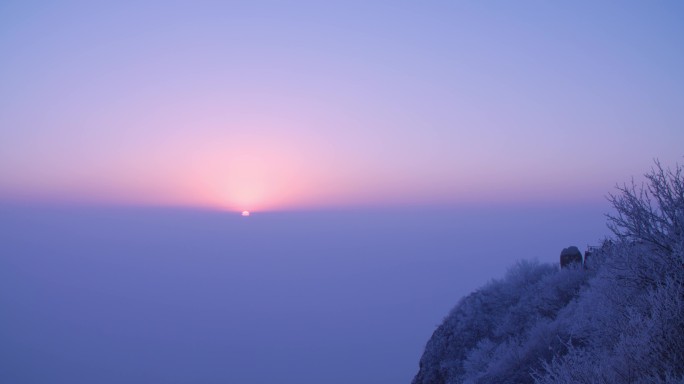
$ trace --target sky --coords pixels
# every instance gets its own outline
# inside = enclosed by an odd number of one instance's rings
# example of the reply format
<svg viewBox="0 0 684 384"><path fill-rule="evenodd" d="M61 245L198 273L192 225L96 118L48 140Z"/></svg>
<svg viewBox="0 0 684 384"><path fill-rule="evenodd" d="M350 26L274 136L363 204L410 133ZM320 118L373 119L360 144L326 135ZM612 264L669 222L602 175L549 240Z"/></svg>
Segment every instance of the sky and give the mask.
<svg viewBox="0 0 684 384"><path fill-rule="evenodd" d="M657 157L667 164L682 160L684 87L684 6L679 2L466 2L309 2L305 1L193 2L176 1L140 2L3 1L0 5L0 194L2 201L94 203L199 207L211 209L269 211L344 207L597 202L617 183L643 173Z"/></svg>
<svg viewBox="0 0 684 384"><path fill-rule="evenodd" d="M605 197L617 184L646 173L656 157L666 166L684 161L684 3L672 1L646 2L302 1L0 1L0 314L0 382L139 383L409 383L430 334L459 299L496 277L521 258L556 263L562 248L598 244L608 233L603 214L610 209Z"/></svg>

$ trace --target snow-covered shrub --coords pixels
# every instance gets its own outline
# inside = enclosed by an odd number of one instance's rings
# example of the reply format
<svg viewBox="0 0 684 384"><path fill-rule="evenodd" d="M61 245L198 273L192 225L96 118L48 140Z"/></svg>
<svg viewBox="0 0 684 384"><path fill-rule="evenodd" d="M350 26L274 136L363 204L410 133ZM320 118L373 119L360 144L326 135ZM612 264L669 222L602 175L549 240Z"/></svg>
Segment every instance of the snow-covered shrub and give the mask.
<svg viewBox="0 0 684 384"><path fill-rule="evenodd" d="M503 279L493 281L486 286L461 300L432 336L421 359L421 368L413 383L497 382L506 383L515 377L514 382L531 382L530 367L540 366L539 355L547 354L551 359L555 348L559 347L560 343L551 324L555 319L558 311L577 295L589 275L580 268L570 268L559 271L556 266L523 261L511 268Z"/></svg>

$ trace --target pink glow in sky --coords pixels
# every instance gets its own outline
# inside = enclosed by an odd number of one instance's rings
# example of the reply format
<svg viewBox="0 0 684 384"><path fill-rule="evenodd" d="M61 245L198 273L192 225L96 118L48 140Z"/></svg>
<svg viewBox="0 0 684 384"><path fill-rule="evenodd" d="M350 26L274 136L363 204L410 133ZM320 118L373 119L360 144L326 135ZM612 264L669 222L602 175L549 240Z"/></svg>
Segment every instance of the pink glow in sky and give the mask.
<svg viewBox="0 0 684 384"><path fill-rule="evenodd" d="M171 4L164 2L94 4L73 2L24 3L8 1L0 6L0 199L54 200L200 206L239 211L384 204L439 204L443 203L600 200L619 181L641 173L655 157L672 164L684 155L684 50L684 12L680 3L598 5L593 2L565 4L399 4L272 2Z"/></svg>

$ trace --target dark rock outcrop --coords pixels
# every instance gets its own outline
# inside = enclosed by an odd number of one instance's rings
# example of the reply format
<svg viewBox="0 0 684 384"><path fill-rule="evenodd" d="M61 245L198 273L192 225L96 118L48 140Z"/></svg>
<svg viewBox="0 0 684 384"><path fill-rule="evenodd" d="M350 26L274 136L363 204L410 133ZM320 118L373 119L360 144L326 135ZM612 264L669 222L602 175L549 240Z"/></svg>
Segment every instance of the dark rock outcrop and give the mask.
<svg viewBox="0 0 684 384"><path fill-rule="evenodd" d="M560 258L560 267L565 268L573 264L577 264L582 265L583 261L583 256L579 249L575 246L572 246L565 248L561 251Z"/></svg>

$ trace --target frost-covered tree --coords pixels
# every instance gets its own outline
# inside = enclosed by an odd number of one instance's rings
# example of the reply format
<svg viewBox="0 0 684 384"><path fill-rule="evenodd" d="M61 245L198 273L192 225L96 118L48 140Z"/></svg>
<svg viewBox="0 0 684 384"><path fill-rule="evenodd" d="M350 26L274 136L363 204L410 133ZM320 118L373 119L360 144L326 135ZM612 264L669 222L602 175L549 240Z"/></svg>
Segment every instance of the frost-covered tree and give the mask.
<svg viewBox="0 0 684 384"><path fill-rule="evenodd" d="M638 187L633 183L618 187L618 193L609 196L616 213L608 216L608 224L616 236L615 241L610 243L597 258L597 273L576 302L569 305L564 315L572 320L568 332L572 336L566 340L567 353L558 355L544 364L544 370L535 374L537 383L678 383L684 381L684 172L678 164L674 169L664 169L658 161L646 176L646 183Z"/></svg>
<svg viewBox="0 0 684 384"><path fill-rule="evenodd" d="M642 243L652 246L654 251L670 255L678 245L680 248L684 234L684 176L682 166L676 165L674 169L664 169L659 161L655 161L655 166L645 175L647 182L639 186L632 180L631 184L617 185L618 193L609 195L609 199L617 213L608 215L608 226L620 240Z"/></svg>
<svg viewBox="0 0 684 384"><path fill-rule="evenodd" d="M550 265L522 262L513 267L503 279L494 281L460 301L435 332L426 347L414 384L488 383L659 383L684 384L684 170L678 165L673 169L665 169L657 161L642 186L624 184L610 198L616 212L608 216L608 225L616 235L591 255L589 269L573 268L560 270Z"/></svg>

